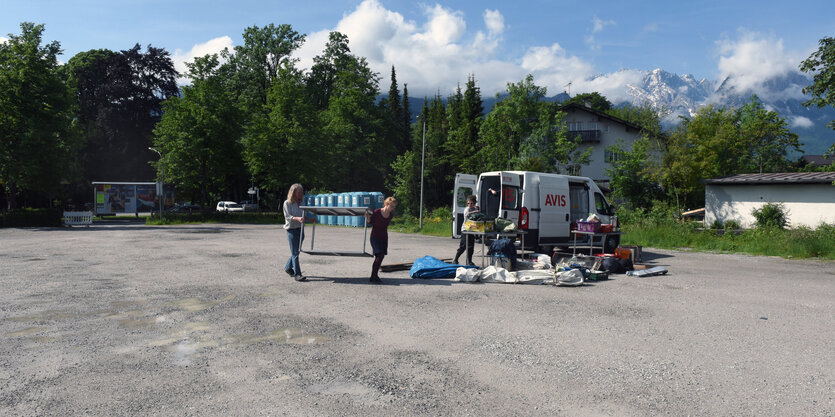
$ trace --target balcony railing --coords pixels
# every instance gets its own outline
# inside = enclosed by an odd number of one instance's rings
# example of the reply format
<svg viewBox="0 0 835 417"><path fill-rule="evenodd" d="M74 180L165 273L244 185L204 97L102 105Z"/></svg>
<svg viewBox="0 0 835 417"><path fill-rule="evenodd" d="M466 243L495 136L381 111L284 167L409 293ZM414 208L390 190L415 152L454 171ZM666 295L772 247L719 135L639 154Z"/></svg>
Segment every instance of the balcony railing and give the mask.
<svg viewBox="0 0 835 417"><path fill-rule="evenodd" d="M568 138L575 138L579 136L582 143L600 143L601 137L600 130L577 130L573 131L568 131Z"/></svg>

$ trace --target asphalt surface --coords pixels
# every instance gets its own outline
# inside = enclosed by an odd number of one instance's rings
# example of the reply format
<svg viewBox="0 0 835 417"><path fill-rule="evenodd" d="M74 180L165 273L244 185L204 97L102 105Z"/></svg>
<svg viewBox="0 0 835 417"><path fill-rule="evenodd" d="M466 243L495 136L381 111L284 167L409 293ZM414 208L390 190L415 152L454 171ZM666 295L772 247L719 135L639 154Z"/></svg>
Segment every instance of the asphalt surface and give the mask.
<svg viewBox="0 0 835 417"><path fill-rule="evenodd" d="M308 282L295 282L282 271L288 252L286 234L279 226L233 225L144 226L127 224L59 229L0 229L0 415L143 415L440 416L520 416L774 415L835 416L835 263L645 249L647 263L669 267L669 275L644 278L621 276L575 288L525 285L456 283L450 279L411 280L407 271L382 273L383 286L369 283L371 259L301 255ZM453 257L457 240L391 233L387 263L411 261L420 256ZM315 238L316 249L357 250L362 246L362 230L318 227Z"/></svg>

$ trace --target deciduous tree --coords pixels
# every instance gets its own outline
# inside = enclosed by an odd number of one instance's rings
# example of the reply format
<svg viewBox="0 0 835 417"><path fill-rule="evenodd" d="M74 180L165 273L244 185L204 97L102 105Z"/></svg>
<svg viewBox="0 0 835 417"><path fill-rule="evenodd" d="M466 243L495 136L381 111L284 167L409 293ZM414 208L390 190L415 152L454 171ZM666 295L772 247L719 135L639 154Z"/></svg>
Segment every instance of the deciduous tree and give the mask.
<svg viewBox="0 0 835 417"><path fill-rule="evenodd" d="M814 106L820 107L831 106L835 106L835 37L825 37L819 40L819 48L808 58L801 63L800 67L801 71L813 74L813 83L802 90L804 94L810 94L812 97L804 103L807 107ZM835 141L826 153L830 155L835 154ZM835 130L835 119L827 125Z"/></svg>
<svg viewBox="0 0 835 417"><path fill-rule="evenodd" d="M61 51L58 41L42 44L44 26L26 22L20 25L21 35L9 34L9 40L0 44L0 182L4 187L7 194L7 208L16 208L19 191L27 191L46 195L56 191L62 178L73 172L73 165L79 146L79 137L74 128L74 114L70 94L59 73L57 56Z"/></svg>
<svg viewBox="0 0 835 417"><path fill-rule="evenodd" d="M235 179L246 178L242 161L240 140L243 130L244 117L240 108L236 106L234 98L225 84L226 79L216 74L219 64L217 54L198 58L188 65L191 84L182 88L182 97L171 97L164 104L164 113L154 132L154 146L162 155L161 160L154 164L160 172L165 171L164 181L174 184L182 197L208 205L218 199L230 198L230 186Z"/></svg>

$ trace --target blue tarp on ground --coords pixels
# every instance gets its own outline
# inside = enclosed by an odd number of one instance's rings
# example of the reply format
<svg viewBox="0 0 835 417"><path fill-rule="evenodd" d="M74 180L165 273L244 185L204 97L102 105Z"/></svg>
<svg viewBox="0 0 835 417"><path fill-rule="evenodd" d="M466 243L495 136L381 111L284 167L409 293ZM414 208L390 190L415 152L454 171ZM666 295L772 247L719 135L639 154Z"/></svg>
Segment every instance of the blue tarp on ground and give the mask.
<svg viewBox="0 0 835 417"><path fill-rule="evenodd" d="M410 270L410 278L455 278L457 267L476 268L475 266L469 266L446 263L432 256L424 256L424 257L416 259Z"/></svg>

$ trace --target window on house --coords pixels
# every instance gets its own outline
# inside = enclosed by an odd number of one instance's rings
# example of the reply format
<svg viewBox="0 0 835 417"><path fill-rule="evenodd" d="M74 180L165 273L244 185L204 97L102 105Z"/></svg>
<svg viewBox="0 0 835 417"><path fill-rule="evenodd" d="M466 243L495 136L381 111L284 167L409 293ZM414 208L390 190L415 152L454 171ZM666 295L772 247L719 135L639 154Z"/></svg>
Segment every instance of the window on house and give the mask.
<svg viewBox="0 0 835 417"><path fill-rule="evenodd" d="M566 171L567 175L580 176L581 174L581 165L577 164L574 164L566 166Z"/></svg>
<svg viewBox="0 0 835 417"><path fill-rule="evenodd" d="M613 163L621 159L622 159L623 155L621 153L613 151L610 149L606 149L604 153L605 162L609 163Z"/></svg>

